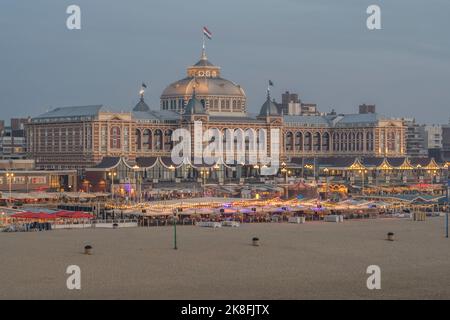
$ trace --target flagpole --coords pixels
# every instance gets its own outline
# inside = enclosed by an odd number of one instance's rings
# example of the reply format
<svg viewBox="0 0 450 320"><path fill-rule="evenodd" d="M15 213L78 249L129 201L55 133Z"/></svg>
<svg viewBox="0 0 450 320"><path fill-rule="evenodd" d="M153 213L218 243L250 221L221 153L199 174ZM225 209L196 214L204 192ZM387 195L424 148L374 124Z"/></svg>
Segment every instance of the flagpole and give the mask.
<svg viewBox="0 0 450 320"><path fill-rule="evenodd" d="M202 31L202 57L205 56L205 34L203 28Z"/></svg>

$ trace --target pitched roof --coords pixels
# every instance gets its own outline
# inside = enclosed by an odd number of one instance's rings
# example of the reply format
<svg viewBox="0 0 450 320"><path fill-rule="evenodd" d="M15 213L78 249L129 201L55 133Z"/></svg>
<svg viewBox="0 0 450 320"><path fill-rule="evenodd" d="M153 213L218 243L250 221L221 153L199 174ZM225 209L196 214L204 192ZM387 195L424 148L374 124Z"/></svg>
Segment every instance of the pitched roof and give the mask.
<svg viewBox="0 0 450 320"><path fill-rule="evenodd" d="M120 163L121 159L120 157L103 157L102 161L92 168L93 169L108 169L116 167L119 163Z"/></svg>
<svg viewBox="0 0 450 320"><path fill-rule="evenodd" d="M334 127L338 127L352 125L359 125L375 124L380 120L387 119L381 115L375 114L356 114L334 115L329 115L310 115L305 116L299 115L284 115L284 122L286 123L301 124L313 126L316 125Z"/></svg>
<svg viewBox="0 0 450 320"><path fill-rule="evenodd" d="M148 168L153 167L156 163L158 159L158 157L139 157L137 158L136 159L136 164L141 168Z"/></svg>
<svg viewBox="0 0 450 320"><path fill-rule="evenodd" d="M38 116L32 119L40 119L57 118L78 117L97 116L99 112L104 109L104 105L90 105L86 106L79 106L63 107L59 107Z"/></svg>
<svg viewBox="0 0 450 320"><path fill-rule="evenodd" d="M177 112L168 110L160 110L156 111L154 110L150 110L148 111L134 111L133 113L133 117L138 120L144 120L159 121L164 122L162 121L173 120L179 120L180 116Z"/></svg>
<svg viewBox="0 0 450 320"><path fill-rule="evenodd" d="M148 105L145 102L143 97L142 96L140 100L133 109L134 112L145 112L150 111L150 109Z"/></svg>

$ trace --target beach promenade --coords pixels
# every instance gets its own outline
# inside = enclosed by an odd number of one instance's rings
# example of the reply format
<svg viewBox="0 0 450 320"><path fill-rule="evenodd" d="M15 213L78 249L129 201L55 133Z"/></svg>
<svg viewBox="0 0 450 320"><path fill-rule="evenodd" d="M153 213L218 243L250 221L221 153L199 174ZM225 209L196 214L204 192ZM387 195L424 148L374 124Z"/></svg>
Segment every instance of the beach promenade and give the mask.
<svg viewBox="0 0 450 320"><path fill-rule="evenodd" d="M312 222L301 225L282 223L244 224L237 228L212 229L189 226L178 226L178 250L173 250L173 229L169 227L149 228L64 230L30 233L0 233L0 299L239 299L446 299L450 299L450 240L444 238L444 218L431 218L424 222L397 219L351 220L341 224L320 222ZM66 286L66 267L77 264L81 269L81 290L68 290ZM368 290L366 285L368 265L378 265L381 269L381 290ZM83 255L83 247L88 244L93 246L93 256ZM386 233L395 232L395 242L385 241ZM250 245L253 236L259 237L261 246L257 247Z"/></svg>

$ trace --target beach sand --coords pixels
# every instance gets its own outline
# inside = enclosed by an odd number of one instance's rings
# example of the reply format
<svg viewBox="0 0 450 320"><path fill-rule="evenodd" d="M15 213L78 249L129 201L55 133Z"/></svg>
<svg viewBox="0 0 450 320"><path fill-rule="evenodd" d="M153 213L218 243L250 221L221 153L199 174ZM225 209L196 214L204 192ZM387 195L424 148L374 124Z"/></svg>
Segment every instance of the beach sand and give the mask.
<svg viewBox="0 0 450 320"><path fill-rule="evenodd" d="M387 219L348 221L342 224L315 222L299 225L282 223L260 224L245 224L238 228L209 229L191 226L178 226L178 250L173 250L173 227L159 227L109 230L103 229L69 230L29 233L0 233L0 299L264 299L432 299L450 299L450 239L444 238L444 218L431 218L424 222L414 222L409 220ZM66 267L77 264L81 269L81 290L68 290L66 286ZM378 265L381 269L381 290L368 290L366 285L368 265ZM82 254L85 244L93 245L94 254L90 256ZM250 245L253 236L259 237L261 245L257 248ZM396 241L390 242L385 240L388 231L394 232Z"/></svg>

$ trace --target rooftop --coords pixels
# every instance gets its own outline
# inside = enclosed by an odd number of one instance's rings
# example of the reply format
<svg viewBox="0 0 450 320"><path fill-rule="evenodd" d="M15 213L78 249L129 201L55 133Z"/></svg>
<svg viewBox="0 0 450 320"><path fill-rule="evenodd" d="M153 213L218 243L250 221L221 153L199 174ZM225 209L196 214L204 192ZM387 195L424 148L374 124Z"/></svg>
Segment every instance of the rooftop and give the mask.
<svg viewBox="0 0 450 320"><path fill-rule="evenodd" d="M81 106L59 107L33 118L34 119L42 119L54 118L73 117L96 116L101 111L105 111L104 105L90 105L86 106Z"/></svg>

